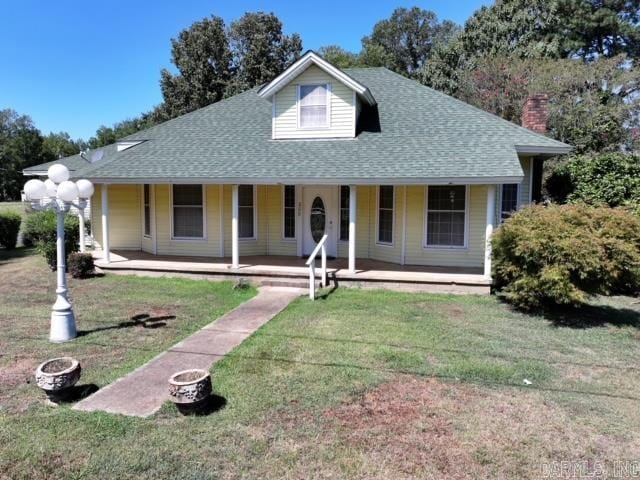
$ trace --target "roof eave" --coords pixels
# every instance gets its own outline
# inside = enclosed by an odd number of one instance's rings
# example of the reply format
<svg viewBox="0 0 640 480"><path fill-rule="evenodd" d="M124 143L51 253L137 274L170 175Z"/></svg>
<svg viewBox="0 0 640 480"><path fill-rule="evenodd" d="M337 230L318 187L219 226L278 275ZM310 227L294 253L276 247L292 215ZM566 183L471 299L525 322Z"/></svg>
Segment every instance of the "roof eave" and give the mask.
<svg viewBox="0 0 640 480"><path fill-rule="evenodd" d="M372 94L368 88L322 58L313 51L309 51L273 80L261 88L258 92L258 96L265 99L269 99L288 84L312 64L315 65L353 90L365 100L370 105L375 105L376 101Z"/></svg>
<svg viewBox="0 0 640 480"><path fill-rule="evenodd" d="M569 145L561 146L542 146L520 145L515 146L517 154L549 155L551 156L556 155L562 155L569 154L573 148Z"/></svg>

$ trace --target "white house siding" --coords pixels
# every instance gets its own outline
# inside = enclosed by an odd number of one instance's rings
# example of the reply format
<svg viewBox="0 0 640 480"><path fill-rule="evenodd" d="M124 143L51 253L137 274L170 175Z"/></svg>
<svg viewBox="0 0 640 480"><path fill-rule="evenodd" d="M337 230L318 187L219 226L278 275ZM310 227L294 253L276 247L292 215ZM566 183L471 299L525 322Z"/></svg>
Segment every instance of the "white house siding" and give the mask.
<svg viewBox="0 0 640 480"><path fill-rule="evenodd" d="M519 200L520 206L524 206L530 203L531 199L531 157L521 157L520 161L524 174L524 179L520 185L519 194Z"/></svg>
<svg viewBox="0 0 640 480"><path fill-rule="evenodd" d="M275 115L273 133L274 139L323 138L353 138L355 132L353 94L352 90L317 67L311 66L275 95ZM330 116L330 127L314 130L298 128L297 89L300 84L326 84L330 84L331 91Z"/></svg>

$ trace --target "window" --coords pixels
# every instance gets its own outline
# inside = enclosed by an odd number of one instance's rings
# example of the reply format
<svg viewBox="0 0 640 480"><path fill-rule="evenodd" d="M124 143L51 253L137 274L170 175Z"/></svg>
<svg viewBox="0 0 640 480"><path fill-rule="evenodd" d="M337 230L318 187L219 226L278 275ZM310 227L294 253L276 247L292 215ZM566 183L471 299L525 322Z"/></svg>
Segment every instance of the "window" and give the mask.
<svg viewBox="0 0 640 480"><path fill-rule="evenodd" d="M284 203L283 201L284 208L283 216L284 232L284 239L294 239L296 236L296 210L295 185L284 185Z"/></svg>
<svg viewBox="0 0 640 480"><path fill-rule="evenodd" d="M200 239L204 238L204 212L203 189L203 185L172 185L173 212L173 237L189 239L194 238Z"/></svg>
<svg viewBox="0 0 640 480"><path fill-rule="evenodd" d="M378 243L387 244L393 244L393 216L394 194L394 186L379 186L378 207Z"/></svg>
<svg viewBox="0 0 640 480"><path fill-rule="evenodd" d="M320 128L328 126L328 85L301 85L299 88L299 127L304 128Z"/></svg>
<svg viewBox="0 0 640 480"><path fill-rule="evenodd" d="M429 186L428 190L427 207L427 230L426 241L427 247L465 247L466 186Z"/></svg>
<svg viewBox="0 0 640 480"><path fill-rule="evenodd" d="M341 186L340 189L340 240L345 241L349 241L349 204L350 190L349 186Z"/></svg>
<svg viewBox="0 0 640 480"><path fill-rule="evenodd" d="M254 185L239 185L238 189L239 199L239 207L238 232L239 238L251 239L255 238L255 230L254 226L255 220L255 210Z"/></svg>
<svg viewBox="0 0 640 480"><path fill-rule="evenodd" d="M512 213L516 211L518 206L518 184L502 184L501 207L501 221L503 221L510 217Z"/></svg>
<svg viewBox="0 0 640 480"><path fill-rule="evenodd" d="M144 184L143 189L144 214L144 235L148 237L151 235L151 218L150 195L150 184Z"/></svg>

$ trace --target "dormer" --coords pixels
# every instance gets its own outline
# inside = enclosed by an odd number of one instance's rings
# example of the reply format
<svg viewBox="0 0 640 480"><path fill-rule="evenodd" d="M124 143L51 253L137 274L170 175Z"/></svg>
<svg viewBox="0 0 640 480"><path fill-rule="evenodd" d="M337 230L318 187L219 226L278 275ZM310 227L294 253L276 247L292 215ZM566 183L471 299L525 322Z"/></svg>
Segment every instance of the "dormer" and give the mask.
<svg viewBox="0 0 640 480"><path fill-rule="evenodd" d="M258 95L272 102L272 139L354 138L356 136L358 115L363 104L373 106L376 102L368 88L328 62L310 50L277 77L259 90Z"/></svg>

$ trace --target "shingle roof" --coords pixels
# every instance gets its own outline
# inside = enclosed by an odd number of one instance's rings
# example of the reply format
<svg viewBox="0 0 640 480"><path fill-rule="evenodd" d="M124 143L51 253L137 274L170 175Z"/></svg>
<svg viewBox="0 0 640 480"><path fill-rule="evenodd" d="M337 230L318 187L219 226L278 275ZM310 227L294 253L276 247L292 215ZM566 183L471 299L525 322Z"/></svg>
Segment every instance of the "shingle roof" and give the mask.
<svg viewBox="0 0 640 480"><path fill-rule="evenodd" d="M26 175L40 175L46 172L51 165L58 163L64 164L72 173L88 166L89 162L83 158L79 153L75 155L33 166L24 169L23 172Z"/></svg>
<svg viewBox="0 0 640 480"><path fill-rule="evenodd" d="M130 182L145 180L149 182L297 183L427 183L465 182L470 183L518 181L523 175L517 150L533 153L566 153L570 149L567 145L523 128L382 68L345 69L351 76L369 88L377 101L379 127L363 131L354 139L298 140L271 140L271 103L258 97L256 88L129 136L123 140L148 140L139 145L120 152L110 149L102 160L79 171L78 175L97 181ZM370 118L368 123L375 125L378 119Z"/></svg>

